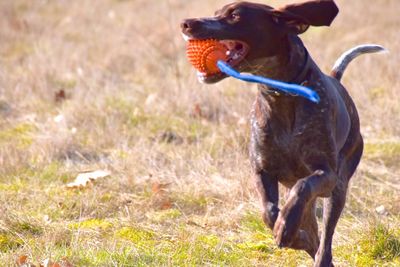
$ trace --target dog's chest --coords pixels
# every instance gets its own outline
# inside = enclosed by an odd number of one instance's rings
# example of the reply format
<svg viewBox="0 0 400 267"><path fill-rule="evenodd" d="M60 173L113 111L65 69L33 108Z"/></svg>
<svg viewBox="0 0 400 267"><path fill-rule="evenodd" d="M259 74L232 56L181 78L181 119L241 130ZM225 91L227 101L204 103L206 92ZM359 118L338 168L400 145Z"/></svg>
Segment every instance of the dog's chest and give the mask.
<svg viewBox="0 0 400 267"><path fill-rule="evenodd" d="M281 182L286 182L289 184L300 176L306 175L308 170L303 161L303 157L318 147L312 144L319 144L322 139L320 136L321 132L314 129L319 125L315 125L321 120L305 120L303 114L294 108L292 110L286 109L278 114L269 109L268 105L258 105L256 101L253 111L251 121L251 133L250 154L252 163L256 170L262 170L267 171L272 175L279 178Z"/></svg>
<svg viewBox="0 0 400 267"><path fill-rule="evenodd" d="M290 176L298 167L298 162L294 155L298 154L298 144L294 141L296 137L293 132L280 129L274 131L272 125L267 126L263 128L258 127L256 120L252 120L252 132L250 153L253 163L259 168L270 172L280 176Z"/></svg>
<svg viewBox="0 0 400 267"><path fill-rule="evenodd" d="M277 127L274 123L268 122L264 127L260 127L257 120L253 120L252 133L254 136L254 140L257 144L260 153L267 157L276 158L278 153L286 158L289 156L290 152L296 150L296 144L293 140L295 136L295 132L288 127ZM301 132L301 130L298 131Z"/></svg>

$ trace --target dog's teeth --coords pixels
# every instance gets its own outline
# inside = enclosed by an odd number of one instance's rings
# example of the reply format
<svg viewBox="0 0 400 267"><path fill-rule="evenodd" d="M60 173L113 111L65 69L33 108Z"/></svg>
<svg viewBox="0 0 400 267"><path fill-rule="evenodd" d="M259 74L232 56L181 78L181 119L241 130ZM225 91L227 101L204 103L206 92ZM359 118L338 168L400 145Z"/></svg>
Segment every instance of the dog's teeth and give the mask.
<svg viewBox="0 0 400 267"><path fill-rule="evenodd" d="M191 38L187 35L183 33L181 33L184 40L187 41L191 40L193 38Z"/></svg>
<svg viewBox="0 0 400 267"><path fill-rule="evenodd" d="M206 74L203 73L199 71L196 72L198 78L200 79L204 79L206 75Z"/></svg>
<svg viewBox="0 0 400 267"><path fill-rule="evenodd" d="M205 74L200 72L201 71L198 71L196 72L198 80L200 83L205 83L206 74L205 76Z"/></svg>

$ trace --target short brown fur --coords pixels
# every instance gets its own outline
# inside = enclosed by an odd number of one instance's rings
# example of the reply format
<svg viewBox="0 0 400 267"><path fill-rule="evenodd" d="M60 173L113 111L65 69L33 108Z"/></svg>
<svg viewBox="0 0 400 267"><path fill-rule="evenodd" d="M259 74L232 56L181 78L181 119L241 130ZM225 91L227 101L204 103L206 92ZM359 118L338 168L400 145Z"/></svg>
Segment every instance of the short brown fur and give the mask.
<svg viewBox="0 0 400 267"><path fill-rule="evenodd" d="M250 45L250 51L245 60L236 67L240 70L289 82L302 83L313 89L319 94L321 101L317 104L300 97L278 93L275 89L261 85L252 109L250 155L258 189L263 205L263 220L273 231L277 246L305 250L315 261L315 266L332 266L332 240L335 228L345 203L348 184L360 160L363 149L363 140L360 133L359 119L355 105L344 87L336 78L323 73L309 56L307 51L297 35L303 33L310 26L329 26L338 12L335 2L328 0L323 0L291 5L276 9L265 5L246 2L239 2L228 5L217 11L215 17L210 18L188 19L182 22L182 32L187 36L194 39L216 38L220 40L233 39L244 41ZM324 198L323 228L321 236L318 235L318 228L315 212L315 202L318 197ZM279 209L278 202L279 197L278 182L290 189L285 205ZM227 77L222 74L204 79L205 83L213 83Z"/></svg>

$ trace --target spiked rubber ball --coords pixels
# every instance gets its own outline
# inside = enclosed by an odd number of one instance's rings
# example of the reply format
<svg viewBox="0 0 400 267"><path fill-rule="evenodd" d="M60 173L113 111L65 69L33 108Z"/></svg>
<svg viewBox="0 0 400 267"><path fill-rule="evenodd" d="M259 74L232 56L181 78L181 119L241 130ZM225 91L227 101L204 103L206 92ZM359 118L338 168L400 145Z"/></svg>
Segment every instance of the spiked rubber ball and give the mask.
<svg viewBox="0 0 400 267"><path fill-rule="evenodd" d="M199 71L206 74L214 74L220 72L220 71L217 65L217 61L220 60L226 61L228 58L227 54L228 48L223 44L216 40L212 39L205 40L189 40L187 47L187 56L190 63Z"/></svg>

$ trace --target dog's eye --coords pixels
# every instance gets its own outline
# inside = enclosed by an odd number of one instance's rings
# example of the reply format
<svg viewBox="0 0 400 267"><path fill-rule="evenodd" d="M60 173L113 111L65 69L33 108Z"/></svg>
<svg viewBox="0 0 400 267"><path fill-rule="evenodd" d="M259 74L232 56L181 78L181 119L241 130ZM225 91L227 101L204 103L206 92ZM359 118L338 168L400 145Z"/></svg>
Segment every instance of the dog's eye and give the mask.
<svg viewBox="0 0 400 267"><path fill-rule="evenodd" d="M225 10L222 16L228 23L232 24L238 22L240 20L240 16L241 10L238 8L237 8L232 7Z"/></svg>
<svg viewBox="0 0 400 267"><path fill-rule="evenodd" d="M237 21L241 18L240 17L239 13L235 10L233 11L229 14L229 19L231 19L233 21Z"/></svg>

